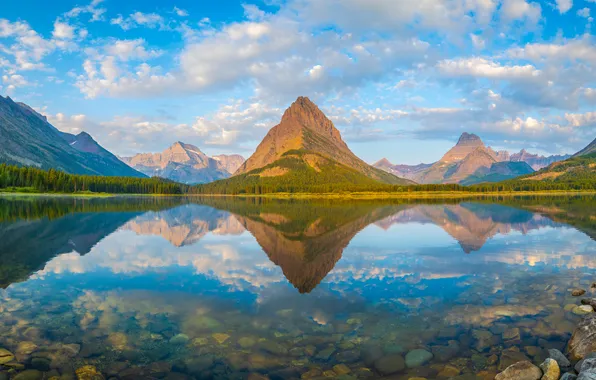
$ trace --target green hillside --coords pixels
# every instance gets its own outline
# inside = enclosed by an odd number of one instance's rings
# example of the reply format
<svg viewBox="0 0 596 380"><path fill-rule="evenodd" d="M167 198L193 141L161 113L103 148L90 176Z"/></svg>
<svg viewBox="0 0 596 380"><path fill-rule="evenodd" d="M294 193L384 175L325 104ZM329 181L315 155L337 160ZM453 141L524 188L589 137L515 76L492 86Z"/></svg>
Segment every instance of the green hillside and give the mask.
<svg viewBox="0 0 596 380"><path fill-rule="evenodd" d="M352 191L386 191L387 185L368 177L360 172L317 153L301 150L294 150L287 152L278 160L264 167L227 179L196 186L192 191L201 194L241 194L245 193L260 194L278 192L315 192ZM383 173L388 176L387 181L399 185L408 185L414 182Z"/></svg>

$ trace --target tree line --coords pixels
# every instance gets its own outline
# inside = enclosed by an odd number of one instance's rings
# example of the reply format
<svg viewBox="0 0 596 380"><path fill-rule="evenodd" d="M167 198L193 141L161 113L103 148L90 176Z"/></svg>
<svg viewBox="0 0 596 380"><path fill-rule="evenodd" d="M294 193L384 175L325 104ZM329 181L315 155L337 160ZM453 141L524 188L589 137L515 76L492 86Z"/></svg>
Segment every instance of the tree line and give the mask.
<svg viewBox="0 0 596 380"><path fill-rule="evenodd" d="M0 189L30 189L34 192L67 193L85 192L127 194L154 194L175 195L179 194L198 195L216 194L237 195L247 194L256 195L282 192L293 193L392 192L412 193L417 192L474 192L478 193L534 191L567 191L596 190L596 175L592 167L588 165L586 169L570 171L554 180L528 180L523 177L496 183L487 183L468 186L448 184L391 185L381 183L340 168L313 173L302 170L291 170L285 175L273 177L261 177L257 175L243 175L206 184L191 186L156 177L149 178L92 176L68 174L54 169L44 170L31 167L22 167L0 164Z"/></svg>
<svg viewBox="0 0 596 380"><path fill-rule="evenodd" d="M31 167L22 167L0 164L0 189L13 188L31 188L37 192L68 193L86 192L101 193L144 194L182 194L188 192L188 186L160 178L115 177L80 175L69 174L55 169L43 170Z"/></svg>

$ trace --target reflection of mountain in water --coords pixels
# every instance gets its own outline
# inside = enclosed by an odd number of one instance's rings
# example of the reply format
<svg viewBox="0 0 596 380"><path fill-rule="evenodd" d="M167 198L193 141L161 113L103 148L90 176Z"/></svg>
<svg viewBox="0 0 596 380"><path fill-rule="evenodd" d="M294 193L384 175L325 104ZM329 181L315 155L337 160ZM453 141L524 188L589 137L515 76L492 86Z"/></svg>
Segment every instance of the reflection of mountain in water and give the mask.
<svg viewBox="0 0 596 380"><path fill-rule="evenodd" d="M261 203L253 203L249 201L224 202L220 201L210 202L215 207L220 207L235 213L242 224L254 237L272 262L280 267L288 281L302 293L309 293L322 281L340 259L345 248L357 233L370 224L396 212L402 207L370 203L350 204L334 204L327 202L282 202L276 201Z"/></svg>
<svg viewBox="0 0 596 380"><path fill-rule="evenodd" d="M234 216L226 212L222 211L206 206L194 204L188 204L171 209L163 211L145 213L126 224L124 228L129 229L141 235L160 235L177 247L191 245L197 242L209 232L219 235L238 235L245 231L243 227Z"/></svg>
<svg viewBox="0 0 596 380"><path fill-rule="evenodd" d="M429 223L437 225L458 241L464 252L468 253L480 250L487 240L499 234L507 234L513 231L524 233L547 226L555 226L560 225L546 217L531 212L497 204L465 203L450 205L419 205L399 212L375 224L387 230L392 224L419 223Z"/></svg>
<svg viewBox="0 0 596 380"><path fill-rule="evenodd" d="M0 287L4 288L12 283L25 280L32 273L43 268L46 262L58 255L75 251L82 255L86 254L101 240L112 233L129 220L140 214L131 212L107 213L76 213L53 220L46 218L30 221L19 221L12 223L0 223Z"/></svg>
<svg viewBox="0 0 596 380"><path fill-rule="evenodd" d="M182 202L177 199L129 198L98 199L56 198L44 198L0 199L0 287L5 288L12 283L25 280L34 272L43 268L47 261L58 255L75 251L81 255L88 254L96 244L131 219L146 211L168 207Z"/></svg>

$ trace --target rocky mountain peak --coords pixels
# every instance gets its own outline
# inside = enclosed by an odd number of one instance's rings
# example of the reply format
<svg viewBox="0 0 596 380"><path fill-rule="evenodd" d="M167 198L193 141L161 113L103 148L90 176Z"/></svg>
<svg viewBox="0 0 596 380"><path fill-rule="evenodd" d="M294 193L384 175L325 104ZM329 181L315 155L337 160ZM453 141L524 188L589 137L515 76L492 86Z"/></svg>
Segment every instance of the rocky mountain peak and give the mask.
<svg viewBox="0 0 596 380"><path fill-rule="evenodd" d="M393 166L393 164L386 158L382 158L382 159L373 164L373 166L378 167L384 167Z"/></svg>
<svg viewBox="0 0 596 380"><path fill-rule="evenodd" d="M319 108L307 97L300 96L283 114L280 124L283 128L281 129L300 129L307 128L323 134L336 140L341 140L340 134L333 124Z"/></svg>
<svg viewBox="0 0 596 380"><path fill-rule="evenodd" d="M456 145L484 145L480 137L472 133L463 132Z"/></svg>

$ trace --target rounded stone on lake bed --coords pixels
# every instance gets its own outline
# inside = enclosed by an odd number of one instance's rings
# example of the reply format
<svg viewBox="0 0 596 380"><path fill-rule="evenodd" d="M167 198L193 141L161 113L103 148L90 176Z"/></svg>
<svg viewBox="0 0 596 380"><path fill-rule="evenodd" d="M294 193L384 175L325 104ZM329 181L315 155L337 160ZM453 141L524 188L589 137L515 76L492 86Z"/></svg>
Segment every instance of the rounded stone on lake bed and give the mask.
<svg viewBox="0 0 596 380"><path fill-rule="evenodd" d="M34 369L30 369L19 373L11 379L16 380L41 380L45 377L44 376L43 372Z"/></svg>
<svg viewBox="0 0 596 380"><path fill-rule="evenodd" d="M190 339L187 335L183 334L178 334L171 338L169 342L174 345L185 345Z"/></svg>
<svg viewBox="0 0 596 380"><path fill-rule="evenodd" d="M571 294L572 296L577 297L582 295L586 293L586 290L578 288L574 289L572 289Z"/></svg>
<svg viewBox="0 0 596 380"><path fill-rule="evenodd" d="M374 366L377 371L383 375L388 375L400 372L404 370L406 366L404 360L402 356L398 354L392 354L390 355L386 355L375 361Z"/></svg>
<svg viewBox="0 0 596 380"><path fill-rule="evenodd" d="M223 333L215 333L211 336L220 344L222 344L230 338L230 335Z"/></svg>
<svg viewBox="0 0 596 380"><path fill-rule="evenodd" d="M14 358L14 354L7 350L3 348L0 348L0 365L3 364L13 361L15 357Z"/></svg>
<svg viewBox="0 0 596 380"><path fill-rule="evenodd" d="M537 367L528 361L522 361L511 365L502 372L496 375L495 380L540 380L543 374L540 368Z"/></svg>
<svg viewBox="0 0 596 380"><path fill-rule="evenodd" d="M562 352L556 349L550 349L548 350L549 354L549 357L555 360L558 364L560 368L567 368L571 366L571 364L569 360L565 356Z"/></svg>
<svg viewBox="0 0 596 380"><path fill-rule="evenodd" d="M594 312L594 310L592 306L588 305L579 305L572 309L572 313L578 315L585 315Z"/></svg>
<svg viewBox="0 0 596 380"><path fill-rule="evenodd" d="M97 368L91 365L87 365L77 369L75 372L78 380L104 380L104 378L102 374L97 370Z"/></svg>
<svg viewBox="0 0 596 380"><path fill-rule="evenodd" d="M407 353L405 357L405 363L408 368L413 368L421 366L433 359L433 354L427 350L421 349L416 349Z"/></svg>

